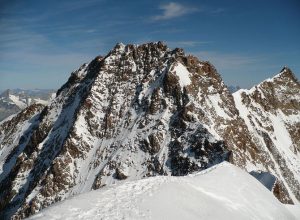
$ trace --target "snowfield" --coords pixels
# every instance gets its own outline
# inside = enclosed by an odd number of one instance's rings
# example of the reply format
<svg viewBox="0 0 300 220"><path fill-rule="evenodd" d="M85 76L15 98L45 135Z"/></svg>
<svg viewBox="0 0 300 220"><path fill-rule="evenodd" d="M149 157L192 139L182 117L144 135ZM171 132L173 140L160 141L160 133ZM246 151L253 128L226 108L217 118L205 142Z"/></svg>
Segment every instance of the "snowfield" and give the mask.
<svg viewBox="0 0 300 220"><path fill-rule="evenodd" d="M282 219L286 220L293 219L297 219L297 212L299 215L299 209L296 205L287 207L279 202L267 188L266 188L253 177L244 171L226 162L222 163L204 171L191 175L182 177L160 176L130 182L126 182L75 196L64 201L57 203L33 216L29 219L131 219L203 219L207 220L214 219L260 219L264 220L269 219Z"/></svg>

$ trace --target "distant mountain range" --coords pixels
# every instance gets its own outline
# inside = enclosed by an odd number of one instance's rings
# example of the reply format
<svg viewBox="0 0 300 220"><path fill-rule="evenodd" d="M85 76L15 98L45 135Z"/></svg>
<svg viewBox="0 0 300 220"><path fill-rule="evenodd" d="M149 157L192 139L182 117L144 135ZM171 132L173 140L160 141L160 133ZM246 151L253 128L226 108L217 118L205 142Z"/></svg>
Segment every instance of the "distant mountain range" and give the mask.
<svg viewBox="0 0 300 220"><path fill-rule="evenodd" d="M45 89L36 89L32 90L24 89L7 89L9 90L2 91L0 95L0 121L1 121L7 117L21 111L23 109L34 103L38 103L46 105L51 98L54 98L55 94L55 90Z"/></svg>
<svg viewBox="0 0 300 220"><path fill-rule="evenodd" d="M228 86L229 91L232 93L233 93L241 89L241 87L240 86L236 86L230 85L232 86Z"/></svg>
<svg viewBox="0 0 300 220"><path fill-rule="evenodd" d="M57 91L56 95L47 106L37 103L29 106L14 116L0 123L0 215L4 218L24 218L34 214L58 201L64 200L75 195L126 181L134 181L153 176L182 176L201 171L220 163L227 161L249 172L269 189L280 202L287 204L297 203L300 199L300 84L290 69L285 67L275 76L248 90L242 89L232 94L212 64L185 53L181 48L171 49L161 42L138 45L129 45L117 44L106 56L99 56L72 73L67 82ZM228 201L232 211L241 209L224 197L219 197L218 189L205 195L221 202ZM227 177L235 174L228 167ZM223 183L222 175L220 175L219 183Z"/></svg>

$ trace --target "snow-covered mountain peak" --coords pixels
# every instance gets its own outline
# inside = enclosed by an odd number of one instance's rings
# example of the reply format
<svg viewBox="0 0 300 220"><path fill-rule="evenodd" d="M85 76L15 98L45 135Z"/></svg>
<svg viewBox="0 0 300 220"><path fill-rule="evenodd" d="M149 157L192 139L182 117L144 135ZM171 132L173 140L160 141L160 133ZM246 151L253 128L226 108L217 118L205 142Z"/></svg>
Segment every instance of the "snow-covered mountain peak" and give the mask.
<svg viewBox="0 0 300 220"><path fill-rule="evenodd" d="M7 199L1 205L7 216L17 212L17 216L25 216L47 206L55 201L64 199L72 195L109 185L125 179L132 180L158 175L185 175L192 172L202 170L212 165L229 159L230 153L223 141L211 134L217 127L214 122L224 114L232 114L229 108L227 113L220 108L222 95L217 95L220 103L205 97L206 93L215 94L219 91L227 91L224 84L212 66L206 62L201 62L197 58L185 55L182 49L171 50L161 42L138 45L118 45L104 57L97 57L88 64L84 64L77 70L73 72L68 80L57 92L57 96L39 115L33 125L26 128L21 142L8 142L4 157L11 158L5 162L3 166L6 172L2 174L2 184L0 190ZM218 110L207 117L203 113L206 108L212 108L219 105ZM11 133L3 133L0 139L6 140L11 138ZM200 122L200 118L205 118L210 124ZM30 120L23 123L31 124ZM19 135L15 134L17 141ZM201 106L200 101L204 102Z"/></svg>
<svg viewBox="0 0 300 220"><path fill-rule="evenodd" d="M297 179L290 178L291 168L288 163L278 165L276 158L261 139L253 134L251 123L264 124L265 118L258 118L252 122L247 121L246 111L242 111L243 103L251 102L250 91L244 93L246 97L234 99L217 71L212 64L200 60L196 57L185 54L181 48L171 49L161 42L138 45L128 45L118 44L106 56L99 56L72 73L67 82L58 90L56 98L44 109L39 109L29 118L18 116L25 119L20 122L14 117L6 123L10 129L3 129L0 123L0 142L4 171L0 176L0 195L3 199L0 206L5 216L26 217L57 201L63 200L73 195L99 188L126 180L135 180L151 176L164 175L180 176L205 169L222 161L227 160L249 171L263 170L270 173L277 178L274 194L283 202L290 203L297 200L296 193L298 188ZM271 96L283 93L278 88L267 83L258 91L272 101ZM275 123L272 128L265 125L267 129L276 131L271 138L281 141L277 135L279 123ZM297 161L294 154L289 154L289 159ZM293 120L292 116L286 115L286 120ZM291 149L298 144L289 145ZM281 170L281 165L287 169Z"/></svg>
<svg viewBox="0 0 300 220"><path fill-rule="evenodd" d="M253 100L263 106L266 111L272 109L274 112L278 109L282 110L286 114L295 114L295 110L300 111L300 83L290 69L286 67L284 67L281 72L270 79L268 79L255 86L249 90L244 89L236 92L241 94L242 97L246 97L248 94ZM250 99L245 99L242 100L249 104Z"/></svg>
<svg viewBox="0 0 300 220"><path fill-rule="evenodd" d="M286 66L284 66L280 72L276 75L271 78L266 80L259 84L261 84L267 82L274 83L278 83L285 84L289 82L296 82L298 81L296 77L293 73L291 69Z"/></svg>
<svg viewBox="0 0 300 220"><path fill-rule="evenodd" d="M271 159L278 165L273 168L275 175L284 177L284 182L291 196L300 200L300 137L299 133L300 123L300 84L293 74L288 68L284 68L281 72L271 79L266 80L249 90L239 90L233 94L235 102L241 116L244 120L251 134L257 145L261 146L263 151L269 151L272 155Z"/></svg>
<svg viewBox="0 0 300 220"><path fill-rule="evenodd" d="M290 68L286 66L284 66L280 72L277 76L277 77L282 78L289 78L295 81L297 80L295 76Z"/></svg>

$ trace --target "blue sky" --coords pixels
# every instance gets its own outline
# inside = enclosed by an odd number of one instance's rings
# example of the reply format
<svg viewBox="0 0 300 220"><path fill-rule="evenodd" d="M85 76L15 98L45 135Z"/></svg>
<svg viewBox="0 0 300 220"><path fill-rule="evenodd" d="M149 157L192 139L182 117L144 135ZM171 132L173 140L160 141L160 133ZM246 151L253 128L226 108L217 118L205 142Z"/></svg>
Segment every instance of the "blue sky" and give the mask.
<svg viewBox="0 0 300 220"><path fill-rule="evenodd" d="M181 47L188 53L196 55L201 59L211 61L228 85L238 85L247 88L279 72L284 65L289 66L300 80L300 0L241 0L157 1L135 0L129 1L113 0L75 0L71 1L53 0L0 0L0 90L8 88L59 88L67 79L73 70L98 55L104 55L118 42L139 44L151 41L165 41L170 48Z"/></svg>

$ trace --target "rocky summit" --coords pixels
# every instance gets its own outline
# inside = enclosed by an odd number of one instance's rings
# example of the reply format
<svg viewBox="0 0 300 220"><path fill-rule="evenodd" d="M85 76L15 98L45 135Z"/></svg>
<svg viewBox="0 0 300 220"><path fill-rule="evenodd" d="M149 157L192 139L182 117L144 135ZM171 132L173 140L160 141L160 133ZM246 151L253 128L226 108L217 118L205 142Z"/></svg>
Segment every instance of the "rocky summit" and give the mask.
<svg viewBox="0 0 300 220"><path fill-rule="evenodd" d="M179 48L172 50L161 42L138 45L128 45L118 44L105 56L99 56L72 73L68 81L58 90L55 98L46 106L35 104L26 108L16 115L0 123L0 217L18 219L27 217L56 202L77 194L125 180L136 180L151 176L164 175L180 176L199 171L226 160L249 172L268 173L276 178L270 189L282 203L293 203L300 199L300 84L289 69L285 68L276 76L263 82L250 90L239 90L232 95L212 64L186 54Z"/></svg>

